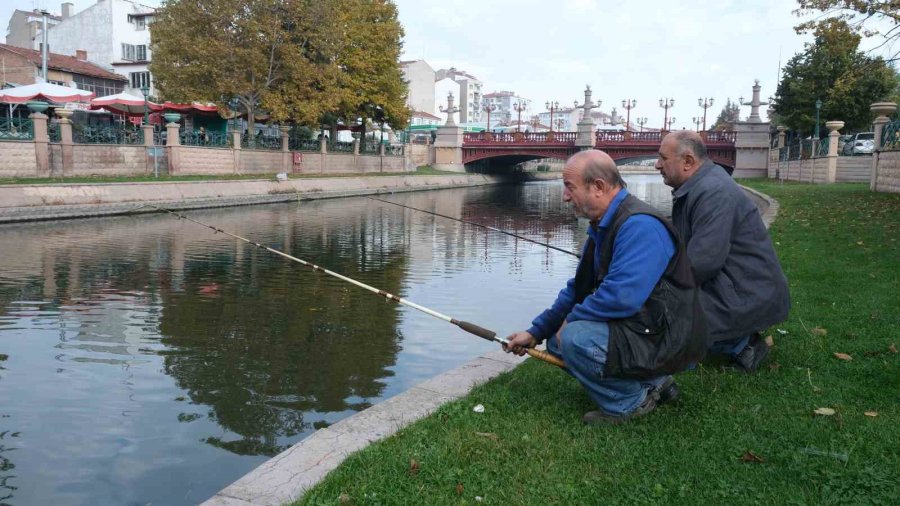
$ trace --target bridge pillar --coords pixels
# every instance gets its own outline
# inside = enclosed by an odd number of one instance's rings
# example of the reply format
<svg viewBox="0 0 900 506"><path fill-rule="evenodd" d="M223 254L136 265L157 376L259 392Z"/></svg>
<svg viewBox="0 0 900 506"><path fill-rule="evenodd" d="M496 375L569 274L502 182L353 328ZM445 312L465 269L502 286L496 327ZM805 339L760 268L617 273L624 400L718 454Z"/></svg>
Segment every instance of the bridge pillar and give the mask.
<svg viewBox="0 0 900 506"><path fill-rule="evenodd" d="M438 170L457 172L466 172L462 160L463 128L455 125L448 125L438 128L436 139L433 146L434 152L434 168Z"/></svg>
<svg viewBox="0 0 900 506"><path fill-rule="evenodd" d="M585 99L582 105L583 109L582 119L577 123L577 127L575 145L578 151L583 151L588 149L592 149L595 145L596 141L593 130L593 123L590 114L592 108L598 106L591 101L591 97L592 93L589 84L585 90Z"/></svg>
<svg viewBox="0 0 900 506"><path fill-rule="evenodd" d="M754 84L751 103L742 103L742 105L751 105L751 115L746 121L734 123L736 138L735 146L736 150L734 177L766 177L768 173L769 152L770 144L770 122L762 122L758 112L760 105L767 105L760 101L760 87L758 79Z"/></svg>

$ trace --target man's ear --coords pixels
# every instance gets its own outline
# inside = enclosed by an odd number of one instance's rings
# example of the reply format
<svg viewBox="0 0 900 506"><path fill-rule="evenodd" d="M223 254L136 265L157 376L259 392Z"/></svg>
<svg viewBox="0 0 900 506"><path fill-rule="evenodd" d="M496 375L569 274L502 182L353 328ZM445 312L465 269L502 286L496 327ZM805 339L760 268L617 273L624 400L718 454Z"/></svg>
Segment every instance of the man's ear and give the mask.
<svg viewBox="0 0 900 506"><path fill-rule="evenodd" d="M609 186L607 182L600 178L596 178L592 183L593 188L601 193L605 193Z"/></svg>
<svg viewBox="0 0 900 506"><path fill-rule="evenodd" d="M684 155L685 163L686 166L691 169L697 167L697 161L693 154L689 152Z"/></svg>

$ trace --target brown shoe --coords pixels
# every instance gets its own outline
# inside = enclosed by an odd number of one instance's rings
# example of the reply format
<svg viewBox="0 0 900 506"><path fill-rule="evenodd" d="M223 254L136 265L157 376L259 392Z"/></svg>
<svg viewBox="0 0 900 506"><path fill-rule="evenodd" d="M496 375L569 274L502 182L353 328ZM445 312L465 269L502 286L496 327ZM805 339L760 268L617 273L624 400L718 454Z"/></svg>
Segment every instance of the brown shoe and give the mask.
<svg viewBox="0 0 900 506"><path fill-rule="evenodd" d="M617 425L625 422L631 419L645 415L653 411L657 405L656 396L652 393L648 393L644 401L633 411L622 415L613 415L600 410L589 411L583 416L582 421L588 425L598 425L602 424Z"/></svg>

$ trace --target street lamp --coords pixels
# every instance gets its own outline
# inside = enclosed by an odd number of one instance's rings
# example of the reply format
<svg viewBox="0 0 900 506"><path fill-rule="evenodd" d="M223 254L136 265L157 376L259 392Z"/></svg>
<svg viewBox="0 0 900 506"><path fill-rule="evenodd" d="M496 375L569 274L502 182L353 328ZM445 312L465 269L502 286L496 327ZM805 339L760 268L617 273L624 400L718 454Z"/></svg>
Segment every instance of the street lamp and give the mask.
<svg viewBox="0 0 900 506"><path fill-rule="evenodd" d="M702 119L703 123L703 129L705 132L706 128L707 109L713 106L714 100L713 98L698 98L698 106L703 108L703 115Z"/></svg>
<svg viewBox="0 0 900 506"><path fill-rule="evenodd" d="M626 131L630 131L630 110L636 106L636 99L630 99L628 100L622 100L622 104L623 108L627 110L626 117Z"/></svg>
<svg viewBox="0 0 900 506"><path fill-rule="evenodd" d="M143 125L149 125L148 112L148 98L150 90L148 86L143 86L145 87L140 88L144 98L144 106Z"/></svg>
<svg viewBox="0 0 900 506"><path fill-rule="evenodd" d="M519 99L512 107L517 113L518 118L517 123L517 132L521 132L521 113L527 109L527 103L523 100Z"/></svg>
<svg viewBox="0 0 900 506"><path fill-rule="evenodd" d="M671 129L672 124L676 121L676 119L673 115L673 117L669 118L667 122L667 131L670 131Z"/></svg>
<svg viewBox="0 0 900 506"><path fill-rule="evenodd" d="M639 124L640 128L640 132L644 131L643 130L643 126L648 122L648 118L644 117L640 118L637 118L636 122Z"/></svg>
<svg viewBox="0 0 900 506"><path fill-rule="evenodd" d="M670 124L668 121L668 109L674 106L674 99L668 98L667 99L661 98L659 101L659 106L665 110L664 116L663 129L664 130L666 129L668 124Z"/></svg>
<svg viewBox="0 0 900 506"><path fill-rule="evenodd" d="M497 107L495 104L491 103L489 105L486 101L483 105L482 111L487 113L487 132L491 131L490 127L491 123L490 116L491 118L491 112L496 111Z"/></svg>
<svg viewBox="0 0 900 506"><path fill-rule="evenodd" d="M816 113L815 133L814 138L819 140L819 118L820 110L823 104L821 100L817 99L815 103Z"/></svg>
<svg viewBox="0 0 900 506"><path fill-rule="evenodd" d="M557 118L556 123L557 121L557 131L562 131L565 124L566 123L564 118Z"/></svg>
<svg viewBox="0 0 900 506"><path fill-rule="evenodd" d="M559 101L553 102L549 101L545 103L546 110L547 108L550 113L550 119L549 126L552 133L553 126L553 118L554 112L559 109Z"/></svg>
<svg viewBox="0 0 900 506"><path fill-rule="evenodd" d="M701 121L704 119L701 117L694 117L693 116L692 121L695 126L695 128L698 132L700 131L700 127Z"/></svg>

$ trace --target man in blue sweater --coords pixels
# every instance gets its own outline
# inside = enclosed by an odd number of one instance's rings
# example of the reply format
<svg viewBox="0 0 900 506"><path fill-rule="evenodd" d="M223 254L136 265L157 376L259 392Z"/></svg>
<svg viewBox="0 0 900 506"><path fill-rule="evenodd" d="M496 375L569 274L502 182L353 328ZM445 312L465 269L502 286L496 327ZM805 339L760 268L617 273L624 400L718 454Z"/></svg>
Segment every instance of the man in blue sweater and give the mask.
<svg viewBox="0 0 900 506"><path fill-rule="evenodd" d="M629 194L613 160L602 151L590 150L571 156L563 171L564 201L571 202L577 215L590 219L587 240L575 275L558 295L553 305L536 318L528 330L514 333L508 337L507 351L522 355L526 349L547 340L547 350L565 361L568 372L584 386L597 407L583 416L584 423L618 423L651 412L659 401L673 398L676 391L671 376L703 356L706 337L705 323L687 257L673 228L658 211Z"/></svg>

